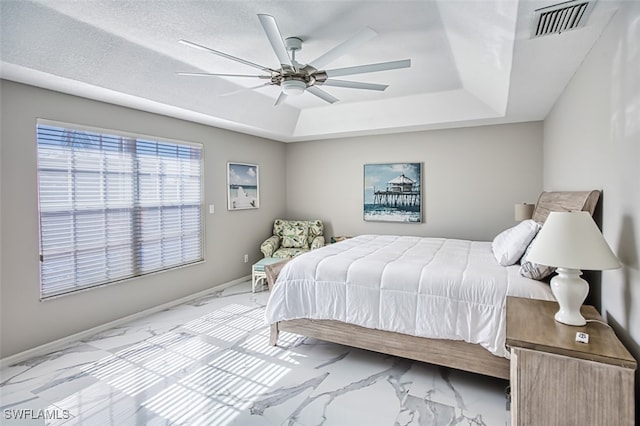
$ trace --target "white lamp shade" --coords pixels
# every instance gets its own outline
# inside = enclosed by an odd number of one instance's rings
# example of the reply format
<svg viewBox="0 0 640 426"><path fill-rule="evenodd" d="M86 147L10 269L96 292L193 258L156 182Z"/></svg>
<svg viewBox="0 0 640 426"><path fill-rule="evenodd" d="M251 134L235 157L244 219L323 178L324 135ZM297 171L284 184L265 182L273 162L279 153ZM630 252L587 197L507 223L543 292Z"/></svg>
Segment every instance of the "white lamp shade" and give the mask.
<svg viewBox="0 0 640 426"><path fill-rule="evenodd" d="M554 267L587 270L599 270L614 269L620 267L620 263L609 247L602 234L588 212L580 211L578 212L551 212L532 244L527 260L536 263Z"/></svg>

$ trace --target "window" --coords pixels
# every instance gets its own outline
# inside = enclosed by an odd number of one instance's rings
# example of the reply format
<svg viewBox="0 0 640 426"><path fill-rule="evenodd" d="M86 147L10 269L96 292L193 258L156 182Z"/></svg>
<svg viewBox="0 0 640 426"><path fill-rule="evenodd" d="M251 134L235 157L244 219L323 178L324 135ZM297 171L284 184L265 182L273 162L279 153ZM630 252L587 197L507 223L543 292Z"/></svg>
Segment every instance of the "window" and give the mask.
<svg viewBox="0 0 640 426"><path fill-rule="evenodd" d="M203 261L202 162L202 147L196 144L153 140L146 138L39 120L37 126L40 237L40 286L42 299L196 262Z"/></svg>

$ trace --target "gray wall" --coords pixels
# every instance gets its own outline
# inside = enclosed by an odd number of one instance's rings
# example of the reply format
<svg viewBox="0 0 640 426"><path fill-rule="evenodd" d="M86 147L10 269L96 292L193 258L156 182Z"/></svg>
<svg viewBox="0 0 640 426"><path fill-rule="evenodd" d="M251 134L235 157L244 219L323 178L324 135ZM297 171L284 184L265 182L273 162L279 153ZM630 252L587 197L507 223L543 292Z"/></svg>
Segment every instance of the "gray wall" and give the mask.
<svg viewBox="0 0 640 426"><path fill-rule="evenodd" d="M614 17L546 119L544 127L544 188L549 190L575 187L603 189L602 210L602 226L604 236L624 265L621 269L603 272L601 286L591 289L599 292L600 309L636 359L640 359L640 85L640 56L638 44L640 37L640 2L623 2L622 7ZM638 405L640 376L636 375L636 414L640 425L640 410Z"/></svg>
<svg viewBox="0 0 640 426"><path fill-rule="evenodd" d="M542 188L542 122L454 129L304 142L288 144L286 148L287 188L287 211L289 218L321 218L327 225L327 235L354 235L368 233L432 236L481 240L490 240L500 231L514 225L514 204L520 202L535 203ZM423 162L423 224L405 224L363 221L363 164L384 162Z"/></svg>
<svg viewBox="0 0 640 426"><path fill-rule="evenodd" d="M528 123L285 144L2 80L0 88L2 100L0 223L2 232L0 285L1 329L0 357L6 357L175 299L248 275L251 264L260 257L259 244L268 235L275 217L323 219L327 226L326 236L368 233L407 234L489 240L501 230L513 225L513 203L523 201L534 202L542 187L542 123ZM205 204L216 204L216 214L206 216L206 263L136 279L43 302L38 298L38 235L35 126L37 117L154 136L204 143L205 150ZM417 225L364 222L362 216L364 163L423 161L425 223ZM260 165L261 204L259 210L226 211L226 161L252 162ZM245 252L251 256L247 265L241 260Z"/></svg>
<svg viewBox="0 0 640 426"><path fill-rule="evenodd" d="M269 235L273 219L285 215L285 145L281 143L41 89L2 80L1 85L1 131L0 136L1 170L0 327L2 358L209 288L250 274L250 265L261 257L259 243ZM43 302L39 302L38 225L36 170L36 118L43 118L204 144L205 204L215 204L215 215L206 214L206 262ZM229 212L226 208L226 164L228 160L260 164L260 209ZM250 263L243 263L244 253L249 254Z"/></svg>

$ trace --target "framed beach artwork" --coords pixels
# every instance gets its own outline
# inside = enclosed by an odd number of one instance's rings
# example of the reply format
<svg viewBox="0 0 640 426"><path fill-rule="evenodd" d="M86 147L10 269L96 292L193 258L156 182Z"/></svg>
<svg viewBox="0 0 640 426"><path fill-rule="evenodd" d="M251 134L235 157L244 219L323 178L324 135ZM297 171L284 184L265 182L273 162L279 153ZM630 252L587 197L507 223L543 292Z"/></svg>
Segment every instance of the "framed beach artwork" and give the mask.
<svg viewBox="0 0 640 426"><path fill-rule="evenodd" d="M364 164L364 204L363 208L365 221L378 221L412 223L422 223L422 163L385 163L383 164Z"/></svg>
<svg viewBox="0 0 640 426"><path fill-rule="evenodd" d="M228 162L227 167L228 203L228 210L254 209L259 207L259 166L254 164Z"/></svg>

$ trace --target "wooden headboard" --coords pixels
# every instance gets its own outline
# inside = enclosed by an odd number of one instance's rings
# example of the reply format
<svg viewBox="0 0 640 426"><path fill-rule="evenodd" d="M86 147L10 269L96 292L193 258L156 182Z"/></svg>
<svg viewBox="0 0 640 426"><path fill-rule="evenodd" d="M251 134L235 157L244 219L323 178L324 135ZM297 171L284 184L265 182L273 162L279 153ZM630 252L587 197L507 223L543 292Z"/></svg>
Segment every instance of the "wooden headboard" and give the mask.
<svg viewBox="0 0 640 426"><path fill-rule="evenodd" d="M536 204L532 218L539 223L543 223L551 211L589 211L592 216L601 194L599 190L591 191L564 191L542 192Z"/></svg>

